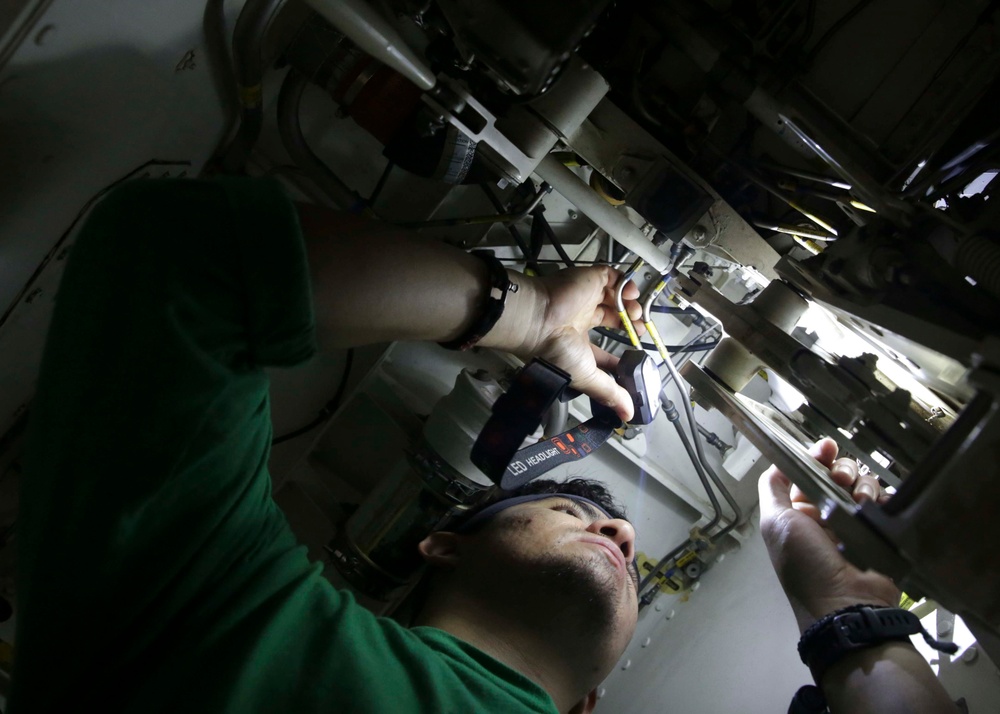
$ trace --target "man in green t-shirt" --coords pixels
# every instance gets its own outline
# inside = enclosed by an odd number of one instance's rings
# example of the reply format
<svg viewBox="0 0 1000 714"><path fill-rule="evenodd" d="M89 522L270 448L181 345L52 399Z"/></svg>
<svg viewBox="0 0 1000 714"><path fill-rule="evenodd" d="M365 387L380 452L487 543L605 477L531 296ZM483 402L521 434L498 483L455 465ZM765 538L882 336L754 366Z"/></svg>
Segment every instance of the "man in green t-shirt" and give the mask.
<svg viewBox="0 0 1000 714"><path fill-rule="evenodd" d="M336 348L390 340L455 340L473 325L489 282L485 265L463 252L319 209L294 206L273 180L230 179L213 181L137 181L122 186L98 204L77 237L58 296L30 421L19 521L18 632L9 712L125 711L132 712L586 712L594 706L594 687L606 676L633 633L636 619L632 526L595 490L498 504L476 522L427 537L419 548L434 572L426 605L412 629L372 615L320 577L272 500L266 466L271 438L266 367L300 364L322 346ZM617 277L609 268L585 268L536 279L511 272L516 288L500 318L478 344L547 359L571 373L574 387L630 417L631 401L606 372L616 360L589 343L588 329L618 321L611 291ZM895 592L888 579L848 567L784 477L773 472L762 480L763 531L801 626L848 602L891 603ZM836 711L859 711L888 691L915 711L941 711L943 691L912 646L895 643L847 657L823 682ZM824 442L815 453L858 498L870 486ZM639 317L632 286L625 295L631 316Z"/></svg>

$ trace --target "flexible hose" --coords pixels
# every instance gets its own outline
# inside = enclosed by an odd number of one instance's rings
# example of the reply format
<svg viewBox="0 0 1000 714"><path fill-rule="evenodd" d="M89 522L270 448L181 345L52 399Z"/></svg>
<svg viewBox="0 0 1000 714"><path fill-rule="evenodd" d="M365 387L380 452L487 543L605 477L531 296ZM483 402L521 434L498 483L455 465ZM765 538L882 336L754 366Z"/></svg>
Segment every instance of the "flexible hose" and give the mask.
<svg viewBox="0 0 1000 714"><path fill-rule="evenodd" d="M282 84L279 95L277 113L279 131L286 150L292 159L308 176L338 207L348 210L357 210L365 204L364 200L344 183L310 148L301 129L299 112L302 97L309 82L308 77L291 67Z"/></svg>
<svg viewBox="0 0 1000 714"><path fill-rule="evenodd" d="M263 124L262 93L263 62L261 50L266 29L275 12L284 4L285 0L247 0L237 19L233 34L233 63L238 87L240 108L238 128L234 136L218 153L223 170L227 172L237 172L242 170L259 137Z"/></svg>

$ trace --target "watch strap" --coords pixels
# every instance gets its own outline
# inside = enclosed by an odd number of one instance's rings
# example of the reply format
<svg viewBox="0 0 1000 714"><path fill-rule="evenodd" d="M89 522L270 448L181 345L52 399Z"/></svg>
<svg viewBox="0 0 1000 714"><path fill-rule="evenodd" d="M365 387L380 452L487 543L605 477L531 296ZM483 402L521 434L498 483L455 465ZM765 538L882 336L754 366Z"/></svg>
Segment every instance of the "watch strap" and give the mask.
<svg viewBox="0 0 1000 714"><path fill-rule="evenodd" d="M912 634L921 634L931 646L938 650L953 653L957 651L957 645L936 641L926 631L915 614L900 608L890 608L864 604L859 604L830 613L809 627L803 634L798 645L799 656L810 669L817 685L829 668L849 653L893 641L907 642Z"/></svg>
<svg viewBox="0 0 1000 714"><path fill-rule="evenodd" d="M466 331L456 339L438 344L447 349L464 351L474 346L496 325L503 313L508 293L516 291L516 286L512 285L505 267L490 251L478 250L469 253L487 264L489 275L489 284L484 303L475 319Z"/></svg>

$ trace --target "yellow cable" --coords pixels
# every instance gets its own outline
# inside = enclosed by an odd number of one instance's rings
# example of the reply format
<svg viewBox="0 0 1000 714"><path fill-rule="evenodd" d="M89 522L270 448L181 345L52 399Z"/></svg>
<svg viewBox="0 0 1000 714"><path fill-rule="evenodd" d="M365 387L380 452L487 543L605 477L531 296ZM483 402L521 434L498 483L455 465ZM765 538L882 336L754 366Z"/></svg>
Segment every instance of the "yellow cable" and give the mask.
<svg viewBox="0 0 1000 714"><path fill-rule="evenodd" d="M624 328L628 335L630 341L636 349L642 349L640 341L630 318L625 310L619 311L619 316L622 322Z"/></svg>
<svg viewBox="0 0 1000 714"><path fill-rule="evenodd" d="M658 351L662 359L666 361L670 359L670 356L661 338L655 325L651 320L643 322Z"/></svg>

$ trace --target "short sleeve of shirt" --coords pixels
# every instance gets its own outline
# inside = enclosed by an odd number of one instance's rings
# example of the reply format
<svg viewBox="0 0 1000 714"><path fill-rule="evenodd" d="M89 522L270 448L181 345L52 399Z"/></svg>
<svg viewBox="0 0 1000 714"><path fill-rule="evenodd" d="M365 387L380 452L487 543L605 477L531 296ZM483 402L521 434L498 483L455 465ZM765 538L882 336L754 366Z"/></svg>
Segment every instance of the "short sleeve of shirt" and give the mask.
<svg viewBox="0 0 1000 714"><path fill-rule="evenodd" d="M271 498L267 463L271 430L265 365L293 365L313 355L315 340L307 264L295 208L276 181L228 178L214 181L134 181L117 188L94 208L74 244L57 297L36 395L31 407L19 522L18 627L12 710L30 698L32 711L77 697L102 676L80 662L101 661L100 670L124 679L115 688L124 695L144 653L170 650L181 621L214 612L250 574L239 569L295 547L286 523ZM309 568L304 555L296 559L297 567Z"/></svg>
<svg viewBox="0 0 1000 714"><path fill-rule="evenodd" d="M244 714L252 712L553 712L551 698L524 676L440 630L414 632L371 614L327 582L297 544L273 499L266 465L272 436L265 365L293 365L314 354L314 327L305 251L294 208L277 183L265 180L235 179L212 181L141 181L121 186L98 204L76 238L60 288L30 417L18 529L18 626L9 712L202 712Z"/></svg>

